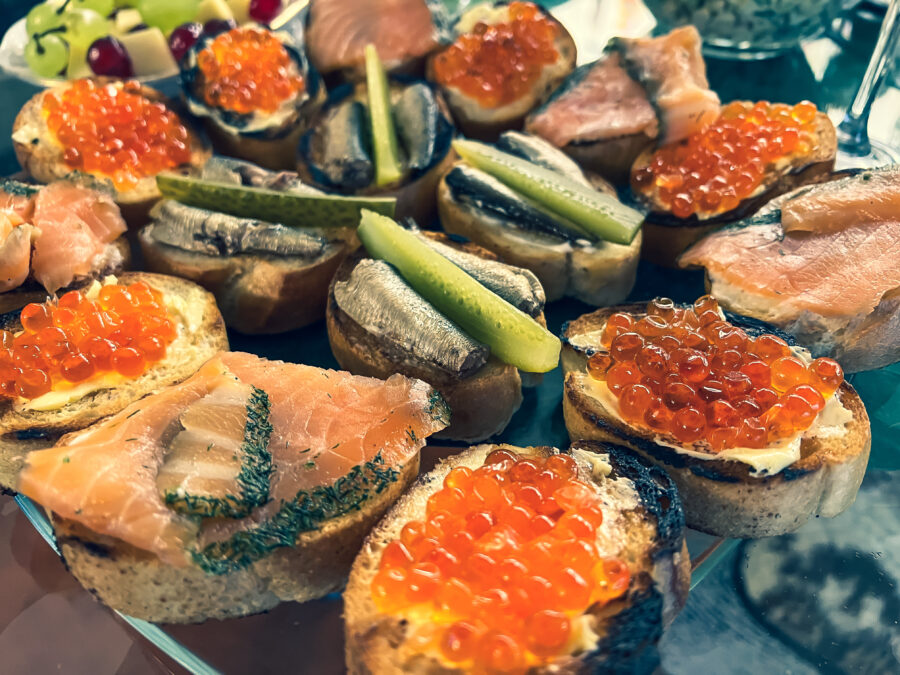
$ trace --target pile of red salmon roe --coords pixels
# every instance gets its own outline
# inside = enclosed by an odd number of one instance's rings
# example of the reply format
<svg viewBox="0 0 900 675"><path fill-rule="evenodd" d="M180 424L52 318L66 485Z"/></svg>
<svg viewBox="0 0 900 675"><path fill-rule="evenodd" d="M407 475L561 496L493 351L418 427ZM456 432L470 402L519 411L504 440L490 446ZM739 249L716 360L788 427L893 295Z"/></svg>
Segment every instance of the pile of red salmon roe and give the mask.
<svg viewBox="0 0 900 675"><path fill-rule="evenodd" d="M637 317L627 313L612 313L600 338L605 349L589 357L588 371L593 379L604 380L618 400L621 416L630 423L640 425L685 445L702 441L715 453L731 447L761 448L808 428L843 381L843 371L837 362L821 357L808 364L793 355L787 343L775 335L763 334L752 338L742 329L722 320L715 298L703 295L689 309L677 308L670 299L658 298L648 303L646 316Z"/></svg>
<svg viewBox="0 0 900 675"><path fill-rule="evenodd" d="M64 148L63 161L72 169L109 177L118 189L130 189L142 178L188 163L192 157L188 132L176 114L160 102L154 102L143 95L137 82L101 84L89 79L75 81L58 91L51 92L45 97L43 108L49 129Z"/></svg>
<svg viewBox="0 0 900 675"><path fill-rule="evenodd" d="M198 54L198 65L203 76L204 98L208 105L244 114L260 111L270 113L276 111L283 102L295 96L304 89L304 80L291 56L281 41L270 32L259 28L247 27L233 29L218 36Z"/></svg>
<svg viewBox="0 0 900 675"><path fill-rule="evenodd" d="M486 109L508 104L520 98L537 82L545 66L554 64L559 56L554 42L558 34L558 28L535 4L528 2L512 2L508 7L510 21L491 25L480 22L476 24L472 32L461 36L434 59L434 70L437 81L446 86L456 88L468 96L477 99Z"/></svg>
<svg viewBox="0 0 900 675"><path fill-rule="evenodd" d="M602 522L601 500L594 488L577 477L577 466L572 456L560 454L544 458L524 458L498 448L475 470L457 466L446 476L442 488L428 498L425 520L407 522L398 538L386 546L371 588L378 609L390 614L424 610L430 618L411 638L415 651L439 652L445 661L475 672L520 672L567 652L573 633L573 620L594 603L604 604L624 594L631 583L628 567L618 559L600 557L595 532Z"/></svg>
<svg viewBox="0 0 900 675"><path fill-rule="evenodd" d="M817 110L815 105L807 101L791 106L784 104L772 104L763 101L754 104L749 102L732 102L723 108L718 119L707 127L682 141L664 146L656 151L647 165L636 169L632 176L633 186L642 193L655 196L656 201L679 218L687 218L694 214L714 215L732 210L743 200L751 196L761 184L767 167L778 160L796 154L808 153L812 145Z"/></svg>
<svg viewBox="0 0 900 675"><path fill-rule="evenodd" d="M117 373L130 378L140 376L149 365L164 358L169 344L177 337L176 325L168 314L161 293L142 281L127 285L110 284L103 286L95 300L89 300L79 291L66 292L56 303L29 304L22 309L20 320L24 330L16 336L7 331L0 331L0 395L33 399L50 391L59 383L80 383L102 373Z"/></svg>

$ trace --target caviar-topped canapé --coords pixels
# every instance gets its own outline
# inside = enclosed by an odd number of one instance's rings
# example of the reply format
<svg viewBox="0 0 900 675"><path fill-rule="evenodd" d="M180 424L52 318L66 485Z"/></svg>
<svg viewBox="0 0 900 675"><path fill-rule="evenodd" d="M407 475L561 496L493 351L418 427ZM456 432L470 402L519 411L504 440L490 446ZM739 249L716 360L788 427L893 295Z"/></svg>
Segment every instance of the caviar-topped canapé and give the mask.
<svg viewBox="0 0 900 675"><path fill-rule="evenodd" d="M590 357L587 368L592 379L604 382L618 402L619 412L626 422L655 432L677 444L696 444L697 448L717 453L730 448L764 448L808 429L844 380L840 364L828 358L809 359L792 350L785 341L771 333L750 337L744 330L724 320L714 297L704 296L687 308L676 307L670 299L658 298L648 303L646 314L614 313L608 318L599 341L603 349Z"/></svg>
<svg viewBox="0 0 900 675"><path fill-rule="evenodd" d="M508 7L508 20L496 23L477 22L471 31L460 36L452 45L437 56L434 61L435 78L441 85L457 89L467 96L476 99L485 108L496 108L517 100L530 90L540 78L544 67L555 63L560 55L554 43L559 33L559 27L532 2L511 2Z"/></svg>
<svg viewBox="0 0 900 675"><path fill-rule="evenodd" d="M762 184L767 170L779 162L794 156L808 154L815 143L817 106L807 101L792 106L761 101L756 103L736 101L724 106L716 121L682 141L663 146L656 151L646 165L634 168L632 185L680 218L687 218L695 214L708 217L727 212L737 207L741 201L752 196Z"/></svg>
<svg viewBox="0 0 900 675"><path fill-rule="evenodd" d="M95 377L111 374L132 378L140 376L152 364L164 358L168 347L177 337L176 323L169 314L162 293L143 282L128 284L106 284L92 298L80 291L70 291L55 301L26 305L19 316L23 330L15 335L8 331L0 331L0 397L34 399L57 388L88 381Z"/></svg>
<svg viewBox="0 0 900 675"><path fill-rule="evenodd" d="M102 84L90 79L81 79L48 94L44 97L43 110L49 131L63 149L63 161L71 169L110 178L117 189L124 190L134 187L141 179L191 162L191 149L188 131L177 115L162 102L152 100L142 93L140 84L132 81Z"/></svg>
<svg viewBox="0 0 900 675"><path fill-rule="evenodd" d="M218 36L198 54L197 61L202 79L203 97L208 105L243 114L257 112L272 113L278 110L281 105L304 91L304 78L282 42L270 31L254 27L242 27L233 29Z"/></svg>
<svg viewBox="0 0 900 675"><path fill-rule="evenodd" d="M578 477L578 466L572 456L522 457L500 448L487 456L484 465L474 470L463 466L451 469L440 489L428 498L425 518L405 524L399 538L386 546L370 589L378 610L411 618L415 628L410 647L454 666L477 672L521 672L571 652L580 630L579 619L589 608L598 608L624 594L630 585L630 571L622 560L601 555L596 532L603 522L602 499L596 487Z"/></svg>

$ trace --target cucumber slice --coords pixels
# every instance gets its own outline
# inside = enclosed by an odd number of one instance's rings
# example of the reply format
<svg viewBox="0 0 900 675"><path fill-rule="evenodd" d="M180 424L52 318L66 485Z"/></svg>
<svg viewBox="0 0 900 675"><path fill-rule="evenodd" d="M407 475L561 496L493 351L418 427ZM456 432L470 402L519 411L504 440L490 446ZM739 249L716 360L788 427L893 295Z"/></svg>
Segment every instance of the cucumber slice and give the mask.
<svg viewBox="0 0 900 675"><path fill-rule="evenodd" d="M375 47L372 43L365 46L365 61L369 115L376 172L375 185L381 187L398 181L404 176L393 118L388 79Z"/></svg>
<svg viewBox="0 0 900 675"><path fill-rule="evenodd" d="M612 197L562 175L485 144L474 141L459 139L453 141L453 147L461 157L474 166L493 176L511 188L541 204L556 214L570 220L581 229L595 237L619 244L629 244L635 237L643 220L643 215Z"/></svg>
<svg viewBox="0 0 900 675"><path fill-rule="evenodd" d="M487 345L499 359L526 372L547 372L557 367L561 344L559 339L527 315L485 287L464 271L389 218L364 209L358 231L358 236L370 254L393 265L411 286L437 309L457 324L473 338Z"/></svg>
<svg viewBox="0 0 900 675"><path fill-rule="evenodd" d="M388 216L393 216L396 200L392 197L354 197L334 195L306 195L203 180L174 174L159 174L157 178L157 184L162 195L190 206L208 209L236 216L249 218L301 228L308 227L357 227L362 209L367 209Z"/></svg>

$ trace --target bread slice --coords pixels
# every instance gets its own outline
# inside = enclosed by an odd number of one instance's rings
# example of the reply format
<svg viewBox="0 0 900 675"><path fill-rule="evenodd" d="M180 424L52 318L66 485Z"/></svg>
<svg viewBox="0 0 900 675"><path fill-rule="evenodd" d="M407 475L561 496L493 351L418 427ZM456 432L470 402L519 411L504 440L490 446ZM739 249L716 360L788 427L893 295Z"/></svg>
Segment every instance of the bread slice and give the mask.
<svg viewBox="0 0 900 675"><path fill-rule="evenodd" d="M655 434L628 424L591 393L586 364L610 313L617 311L641 312L640 304L600 309L564 325L562 359L564 374L563 413L570 439L588 439L622 444L665 469L675 482L683 501L688 526L718 536L748 538L779 535L796 530L812 516L834 517L848 508L854 501L866 469L871 443L869 419L862 401L850 384L845 382L834 396L853 415L841 434L819 436L811 432L802 437L799 460L775 474L754 474L748 464L736 460L702 459L679 452L669 446L660 444ZM749 332L774 332L761 323L751 320L741 326ZM729 317L734 324L742 325L733 317Z"/></svg>
<svg viewBox="0 0 900 675"><path fill-rule="evenodd" d="M634 284L644 235L639 232L630 244L624 245L601 241L592 244L582 240L571 242L539 232L521 229L481 209L455 200L444 177L437 188L438 211L442 227L449 233L462 236L495 253L505 262L531 270L541 282L548 301L554 301L569 295L593 306L601 306L621 302L630 292ZM612 189L601 186L604 191Z"/></svg>
<svg viewBox="0 0 900 675"><path fill-rule="evenodd" d="M131 248L125 236L122 236L106 245L105 251L97 257L92 278L100 278L109 274L118 274L131 266ZM0 315L19 310L27 304L44 302L48 295L48 291L30 276L24 284L12 290L0 294ZM61 295L71 288L82 286L87 280L83 278L78 278L69 286L56 290L56 296Z"/></svg>
<svg viewBox="0 0 900 675"><path fill-rule="evenodd" d="M17 158L25 174L38 182L47 183L66 177L73 173L63 160L64 149L51 134L43 110L45 96L71 85L64 83L53 88L42 90L27 101L16 117L13 126L12 141ZM149 176L141 179L134 188L123 191L115 190L115 200L120 207L123 216L131 228L137 228L144 224L151 207L161 196L157 187L155 176ZM182 121L188 131L188 142L191 149L190 167L178 167L179 171L202 165L211 155L208 142L194 131L183 114ZM160 102L174 110L180 110L160 92L142 84L140 92L150 100ZM121 86L121 82L109 82Z"/></svg>
<svg viewBox="0 0 900 675"><path fill-rule="evenodd" d="M531 669L529 673L651 672L658 663L656 644L664 626L668 625L682 608L687 597L690 575L690 561L684 539L684 524L679 497L667 474L619 446L580 441L566 451L576 459L581 479L593 481L604 494L604 521L602 527L620 547L618 551L601 551L608 555L616 555L628 563L633 579L624 597L603 607L590 608L592 628L599 635L596 643L576 654L560 657L544 668ZM423 518L428 497L442 487L444 478L454 467L478 468L492 450L500 448L524 457L543 457L560 452L549 447L521 448L506 445L482 445L468 449L439 463L434 470L422 476L372 531L354 563L344 596L345 610L346 664L350 674L373 673L458 673L464 671L445 665L434 655L404 651L404 642L416 626L406 619L382 613L376 608L370 588L386 545L399 537L402 527L410 520Z"/></svg>
<svg viewBox="0 0 900 675"><path fill-rule="evenodd" d="M341 367L355 374L385 379L396 372L426 381L438 390L452 411L451 424L433 437L470 442L483 440L503 431L522 402L522 376L515 367L501 362L492 356L475 374L460 379L434 369L428 369L405 362L378 337L356 322L338 306L334 294L334 284L347 279L360 258L352 257L340 266L329 288L326 316L326 323L331 350ZM489 252L471 244L460 244L436 233L428 233L432 237L461 250L490 259L494 258ZM536 319L543 324L543 314Z"/></svg>
<svg viewBox="0 0 900 675"><path fill-rule="evenodd" d="M299 534L293 547L282 547L244 568L221 575L208 574L197 566L175 567L164 563L154 555L109 537L100 536L73 522L53 520L54 530L63 560L70 572L104 604L127 615L159 623L195 623L211 619L222 619L263 612L284 601L301 602L321 597L343 587L351 565L365 536L419 473L419 452L398 469L397 479L380 492L372 492L360 509L326 521L317 529Z"/></svg>
<svg viewBox="0 0 900 675"><path fill-rule="evenodd" d="M495 141L501 132L512 129L521 129L527 114L545 100L574 69L577 55L575 42L564 26L545 10L540 9L544 17L556 26L558 31L554 44L558 53L557 62L544 67L538 79L527 93L510 103L496 107L485 107L480 102L456 88L440 84L436 78L434 60L443 52L437 52L429 57L426 67L426 78L438 86L451 111L455 124L465 136L486 141ZM502 8L505 3L500 3L494 8ZM484 8L475 7L477 12ZM467 18L464 13L461 22Z"/></svg>
<svg viewBox="0 0 900 675"><path fill-rule="evenodd" d="M223 320L212 295L194 283L173 277L154 274L131 272L118 276L119 283L146 282L166 295L176 297L181 305L197 313L189 325L180 317L180 334L169 347L166 357L140 376L111 388L100 389L54 410L25 410L8 399L0 399L0 485L12 490L26 450L51 446L64 433L84 428L105 417L120 411L135 401L160 388L184 380L215 354L229 348ZM21 330L17 312L0 317L0 328L15 331Z"/></svg>
<svg viewBox="0 0 900 675"><path fill-rule="evenodd" d="M354 234L332 241L321 255L311 261L289 256L284 257L250 254L227 256L214 256L178 248L153 239L151 228L144 228L138 236L146 267L150 271L188 279L202 286L214 294L227 326L244 334L274 334L302 328L324 318L329 283L335 272L347 255L360 245Z"/></svg>
<svg viewBox="0 0 900 675"><path fill-rule="evenodd" d="M815 142L809 154L793 156L785 163L767 171L762 183L749 198L744 199L735 209L710 217L699 217L695 214L686 219L676 217L653 197L641 194L633 183L633 177L636 170L649 164L656 148L648 148L639 155L632 167L632 190L640 204L649 210L643 226L644 238L642 257L654 263L669 267L675 267L678 256L691 245L708 233L724 224L734 222L751 215L771 199L802 185L826 180L833 169L837 147L836 131L828 116L819 111L816 116Z"/></svg>

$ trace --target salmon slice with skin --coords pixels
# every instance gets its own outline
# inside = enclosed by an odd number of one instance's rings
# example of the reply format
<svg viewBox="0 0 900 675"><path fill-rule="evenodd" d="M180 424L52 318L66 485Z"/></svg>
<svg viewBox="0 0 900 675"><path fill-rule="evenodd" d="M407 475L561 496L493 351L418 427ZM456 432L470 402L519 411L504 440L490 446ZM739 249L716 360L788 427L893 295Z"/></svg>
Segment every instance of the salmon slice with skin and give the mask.
<svg viewBox="0 0 900 675"><path fill-rule="evenodd" d="M323 73L346 69L362 70L364 66L364 47L370 43L374 44L382 61L389 70L406 61L423 57L438 47L440 35L425 0L367 0L363 3L356 0L313 0L310 5L306 34L307 50L314 65Z"/></svg>
<svg viewBox="0 0 900 675"><path fill-rule="evenodd" d="M245 353L220 353L184 382L147 397L86 430L64 437L56 447L29 453L17 489L60 516L81 523L94 532L115 537L175 565L187 564L186 550L198 544L198 524L165 506L157 488L157 475L165 460L167 443L181 427L181 415L228 378L254 385L269 394L270 422L274 427L269 444L274 466L270 492L271 501L242 520L211 519L204 522L200 545L248 528L276 512L283 501L292 501L300 490L330 485L361 463L373 459L380 451L388 467L407 461L421 449L427 436L445 427L448 421L434 414L434 390L424 382L396 375L385 381L307 366L270 361Z"/></svg>
<svg viewBox="0 0 900 675"><path fill-rule="evenodd" d="M109 256L120 256L118 252L109 251L107 246L125 232L126 226L117 206L109 196L103 193L60 180L45 187L35 196L32 222L40 233L35 242L31 264L32 276L51 293L72 283L76 278L89 275L102 267L111 267L122 261L108 259Z"/></svg>
<svg viewBox="0 0 900 675"><path fill-rule="evenodd" d="M659 130L655 113L642 86L630 77L620 64L620 54L612 53L592 65L583 79L569 90L550 102L529 120L527 130L544 138L557 147L563 147L573 141L585 142L610 139L633 134L643 133L649 138L655 138Z"/></svg>

